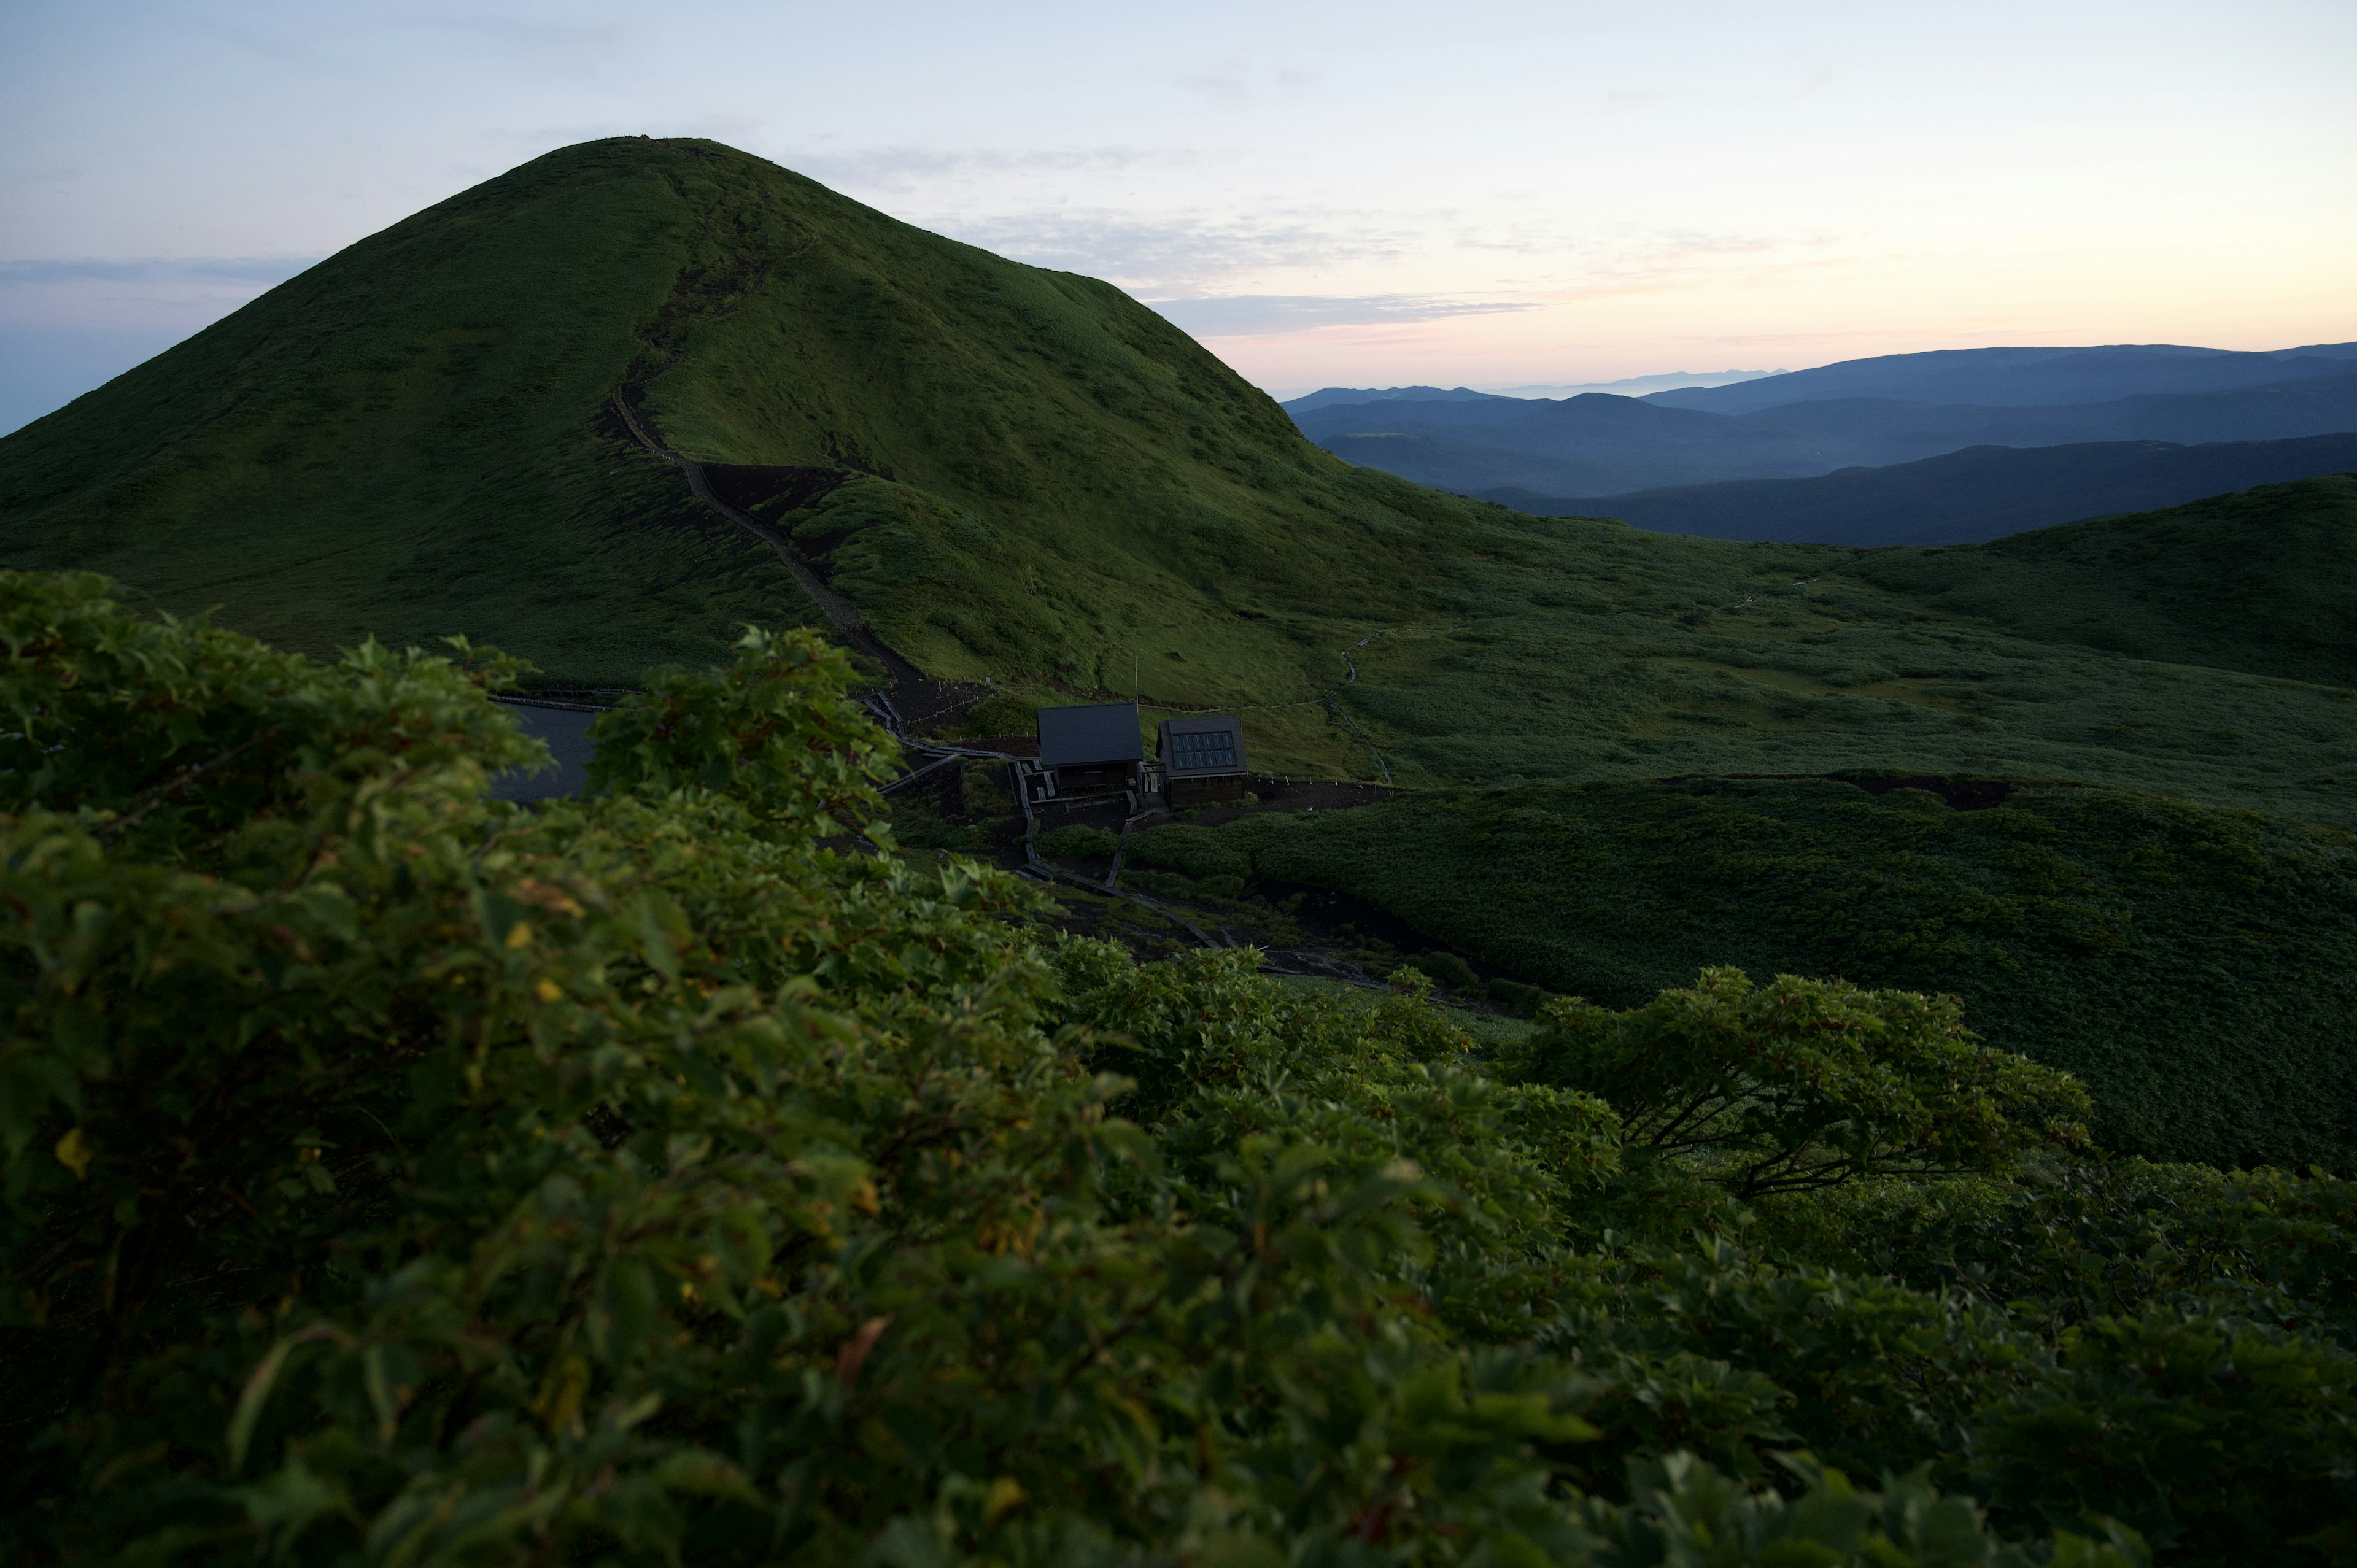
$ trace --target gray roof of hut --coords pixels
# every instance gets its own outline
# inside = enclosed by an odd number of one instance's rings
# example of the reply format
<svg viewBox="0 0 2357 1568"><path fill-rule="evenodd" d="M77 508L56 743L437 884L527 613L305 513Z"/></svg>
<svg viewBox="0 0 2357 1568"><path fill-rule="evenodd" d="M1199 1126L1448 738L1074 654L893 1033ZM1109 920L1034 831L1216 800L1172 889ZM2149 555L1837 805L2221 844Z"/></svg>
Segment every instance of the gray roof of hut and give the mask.
<svg viewBox="0 0 2357 1568"><path fill-rule="evenodd" d="M1144 761L1145 752L1136 703L1109 703L1038 709L1040 763L1050 768Z"/></svg>

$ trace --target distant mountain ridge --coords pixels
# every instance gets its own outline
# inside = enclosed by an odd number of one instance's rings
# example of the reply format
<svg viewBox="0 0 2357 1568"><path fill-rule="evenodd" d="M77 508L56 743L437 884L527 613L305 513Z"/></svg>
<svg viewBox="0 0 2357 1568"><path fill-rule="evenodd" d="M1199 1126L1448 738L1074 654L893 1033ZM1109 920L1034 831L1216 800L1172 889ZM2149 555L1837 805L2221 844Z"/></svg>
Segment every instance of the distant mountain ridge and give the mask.
<svg viewBox="0 0 2357 1568"><path fill-rule="evenodd" d="M1324 388L1280 404L1290 413L1299 413L1337 404L1353 406L1389 402L1446 403L1480 401L1501 403L1523 401L1500 394L1481 393L1462 386L1448 390L1421 385L1377 389Z"/></svg>
<svg viewBox="0 0 2357 1568"><path fill-rule="evenodd" d="M1579 383L1538 383L1494 388L1501 395L1523 397L1564 397L1591 392L1603 392L1625 396L1645 396L1666 391L1712 387L1784 374L1785 371L1781 369L1752 371L1731 370L1716 372L1670 372Z"/></svg>
<svg viewBox="0 0 2357 1568"><path fill-rule="evenodd" d="M1285 405L1302 432L1337 456L1441 489L1563 510L1575 504L1615 514L1622 497L1673 489L1818 478L1854 470L1902 467L1979 448L2279 443L2357 432L2357 344L2322 344L2262 353L2163 345L1956 350L1867 359L1725 384L1626 397L1598 392L1555 400L1407 387L1371 395L1332 388ZM1978 478L1943 497L1919 520L1948 537L1987 538L2020 528L2191 499L2179 484L2147 482L2149 474L2258 470L2222 458L2162 460L2126 451L2053 461L1991 459L1871 481L1851 475L1824 492L1716 490L1709 496L1631 501L1631 521L1674 516L1712 532L1738 526L1727 507L1760 504L1759 527L1859 526L1875 506L1798 501L1801 494L1921 498L1929 475L2039 472L2057 478L2087 512L2003 504ZM1855 542L1883 543L1918 539L1914 524ZM1975 518L1957 511L1969 496L1996 509ZM2276 471L2261 463L2268 481L2306 476ZM2260 481L2242 477L2212 489Z"/></svg>
<svg viewBox="0 0 2357 1568"><path fill-rule="evenodd" d="M1655 393L1652 400L1667 405L1724 413L1746 413L1781 404L1840 397L1867 397L2008 407L2098 402L2136 395L2221 392L2344 371L2357 355L2357 342L2248 352L2175 345L2124 345L2084 348L1989 348L1867 358L1717 388L1682 389Z"/></svg>
<svg viewBox="0 0 2357 1568"><path fill-rule="evenodd" d="M1579 383L1530 383L1479 392L1462 386L1446 391L1426 385L1368 390L1329 386L1279 403L1291 413L1332 404L1418 399L1463 400L1493 397L1521 400L1558 399L1594 392L1637 398L1668 391L1706 388L1788 374L1784 370L1728 371L1714 372L1676 371Z"/></svg>
<svg viewBox="0 0 2357 1568"><path fill-rule="evenodd" d="M1649 530L1735 540L1864 546L1973 544L2095 517L2169 508L2252 487L2357 472L2357 434L2335 434L2290 440L2183 446L2155 442L2094 443L2027 448L1982 446L1910 463L1793 479L1743 480L1585 498L1551 498L1506 488L1483 497L1541 514L1614 517Z"/></svg>
<svg viewBox="0 0 2357 1568"><path fill-rule="evenodd" d="M2357 360L2327 360L2341 372L2222 392L2141 395L2104 402L2018 408L1860 398L1806 401L1735 415L1598 393L1556 401L1396 399L1379 403L1331 404L1296 413L1304 432L1337 455L1438 488L1476 494L1508 487L1555 495L1600 495L1674 485L1758 478L1802 478L1846 468L1910 462L1975 446L2039 446L2111 441L2163 441L2180 445L2293 438L2357 430Z"/></svg>

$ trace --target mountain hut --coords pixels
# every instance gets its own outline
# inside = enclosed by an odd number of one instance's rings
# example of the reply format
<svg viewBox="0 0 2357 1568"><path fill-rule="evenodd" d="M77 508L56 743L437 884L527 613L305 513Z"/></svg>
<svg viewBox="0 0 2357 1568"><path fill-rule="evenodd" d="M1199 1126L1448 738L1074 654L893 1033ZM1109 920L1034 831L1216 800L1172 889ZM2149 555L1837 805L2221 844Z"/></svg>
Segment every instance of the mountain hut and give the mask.
<svg viewBox="0 0 2357 1568"><path fill-rule="evenodd" d="M1235 714L1168 719L1159 724L1157 753L1164 777L1165 799L1173 809L1215 800L1240 799L1247 790L1247 764L1240 720Z"/></svg>
<svg viewBox="0 0 2357 1568"><path fill-rule="evenodd" d="M1060 797L1137 789L1145 756L1137 703L1082 704L1037 710L1040 768L1049 775L1052 794Z"/></svg>

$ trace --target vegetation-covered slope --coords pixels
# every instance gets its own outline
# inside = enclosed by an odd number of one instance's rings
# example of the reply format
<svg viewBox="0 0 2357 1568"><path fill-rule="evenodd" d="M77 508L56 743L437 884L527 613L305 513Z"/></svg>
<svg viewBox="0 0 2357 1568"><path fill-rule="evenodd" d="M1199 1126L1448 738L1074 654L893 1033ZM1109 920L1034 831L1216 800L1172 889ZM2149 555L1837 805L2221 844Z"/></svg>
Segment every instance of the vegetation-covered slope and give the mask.
<svg viewBox="0 0 2357 1568"><path fill-rule="evenodd" d="M2357 476L2341 475L2258 488L2140 516L2095 520L1956 550L1884 552L1864 561L1859 575L1938 607L1995 620L2029 638L2083 644L2145 660L2206 665L2339 686L2357 685L2357 609L2350 587L2357 582Z"/></svg>
<svg viewBox="0 0 2357 1568"><path fill-rule="evenodd" d="M2357 824L2357 669L2332 628L2357 623L2357 580L2343 566L2357 533L2357 501L2338 480L2273 488L2152 520L2113 519L2098 532L2141 565L2033 566L2047 534L1990 546L1874 551L1711 542L1568 519L1540 538L1507 533L1484 554L1439 563L1456 613L1392 628L1353 654L1360 678L1342 695L1401 781L1508 781L1734 772L1819 773L1856 768L2083 779ZM2243 604L2262 605L2275 593L2294 608L2278 626L2209 608L2200 585L2236 536L2255 544L2231 587ZM2103 624L2143 628L2129 653L2096 635ZM2296 626L2311 639L2292 660L2282 639Z"/></svg>
<svg viewBox="0 0 2357 1568"><path fill-rule="evenodd" d="M2107 1144L2159 1157L2357 1169L2357 836L2121 790L2033 783L1990 809L1960 810L1917 788L1874 795L1844 781L1717 779L1431 792L1349 812L1254 815L1209 832L1211 842L1242 856L1227 872L1349 891L1525 980L1623 1007L1717 964L1957 994L1986 1039L2074 1073L2090 1086L2098 1134ZM1135 852L1141 862L1200 860L1210 847L1159 849L1154 838L1207 832L1153 829Z"/></svg>

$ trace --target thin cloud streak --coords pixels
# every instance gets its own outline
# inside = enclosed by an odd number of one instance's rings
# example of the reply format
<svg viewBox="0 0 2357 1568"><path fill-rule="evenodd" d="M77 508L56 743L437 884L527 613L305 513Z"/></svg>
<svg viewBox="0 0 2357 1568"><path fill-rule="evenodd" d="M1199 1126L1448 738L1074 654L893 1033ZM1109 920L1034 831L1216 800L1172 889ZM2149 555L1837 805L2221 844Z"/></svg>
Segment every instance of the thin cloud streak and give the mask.
<svg viewBox="0 0 2357 1568"><path fill-rule="evenodd" d="M1082 212L1037 213L943 223L940 227L956 238L1029 263L1103 276L1137 293L1194 292L1243 274L1397 260L1418 244L1414 230L1376 224L1284 218L1264 220L1175 215L1154 220L1106 209Z"/></svg>
<svg viewBox="0 0 2357 1568"><path fill-rule="evenodd" d="M95 283L155 285L231 283L276 285L315 265L319 258L246 257L139 257L132 258L0 259L0 285L57 285Z"/></svg>
<svg viewBox="0 0 2357 1568"><path fill-rule="evenodd" d="M624 22L587 23L521 16L422 11L395 20L394 25L428 32L439 31L489 38L519 52L553 57L612 56L631 41L634 27Z"/></svg>
<svg viewBox="0 0 2357 1568"><path fill-rule="evenodd" d="M1176 84L1186 92L1219 105L1240 108L1261 101L1265 92L1254 85L1256 81L1273 82L1280 95L1302 92L1317 83L1318 74L1289 66L1255 67L1240 56L1232 56L1216 67L1176 79Z"/></svg>
<svg viewBox="0 0 2357 1568"><path fill-rule="evenodd" d="M1737 263L1750 268L1814 264L1840 238L1815 231L1795 234L1597 231L1570 225L1518 224L1508 230L1491 229L1455 210L1380 214L1349 209L1281 209L1251 218L1181 211L1156 216L1103 208L932 219L928 224L954 237L1027 263L1105 277L1141 295L1199 296L1245 282L1239 293L1277 294L1247 286L1283 273L1306 274L1438 262L1464 253L1512 254L1538 263L1538 277L1522 280L1511 291L1535 299L1560 300L1596 297L1665 283ZM1465 293L1501 291L1493 274L1487 286Z"/></svg>
<svg viewBox="0 0 2357 1568"><path fill-rule="evenodd" d="M1007 174L1119 174L1144 167L1188 167L1202 163L1202 155L1191 149L1112 145L1036 149L939 148L918 146L888 146L836 151L820 148L785 154L777 162L823 183L864 190L902 193L917 190L929 181L961 181Z"/></svg>
<svg viewBox="0 0 2357 1568"><path fill-rule="evenodd" d="M1518 301L1469 301L1430 296L1391 295L1361 296L1245 295L1143 300L1145 304L1193 336L1203 338L1265 336L1337 327L1379 325L1536 309L1537 303Z"/></svg>

